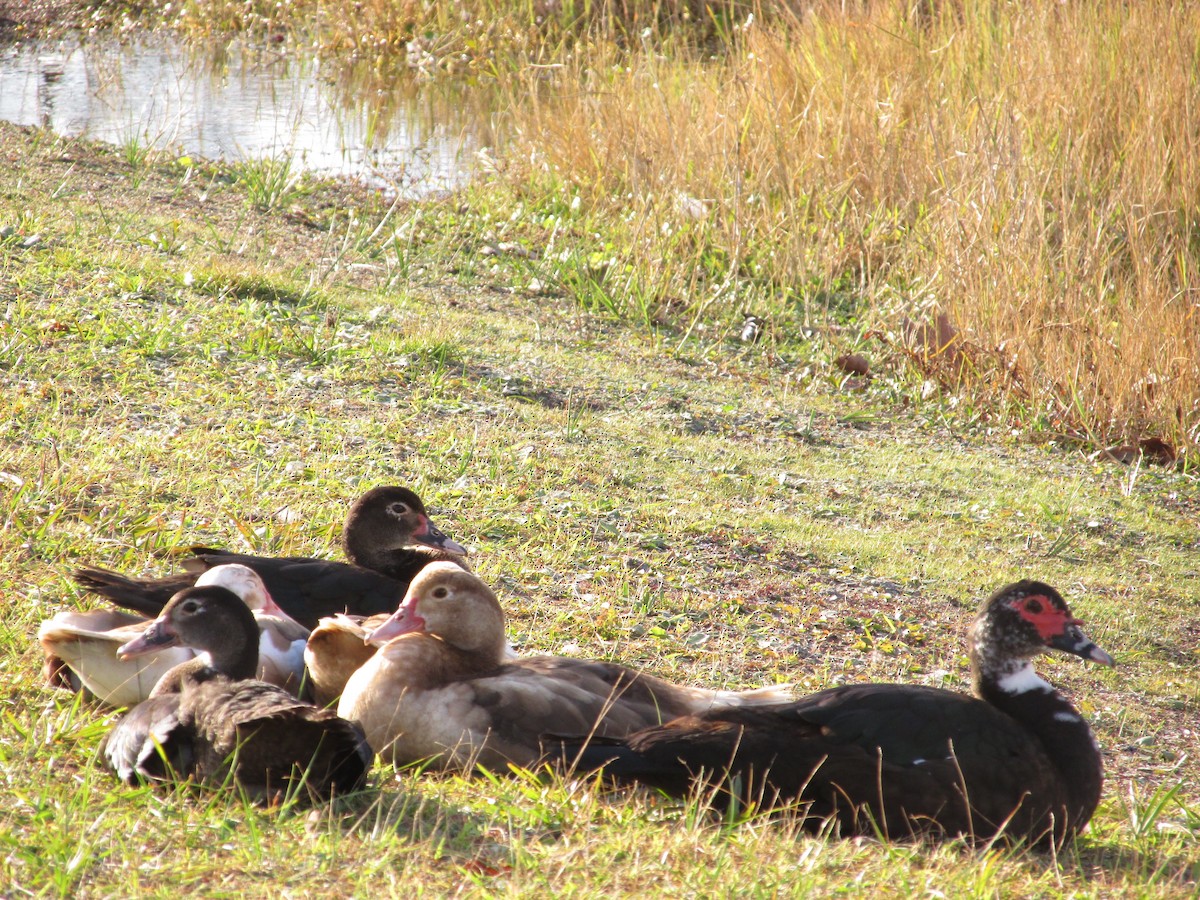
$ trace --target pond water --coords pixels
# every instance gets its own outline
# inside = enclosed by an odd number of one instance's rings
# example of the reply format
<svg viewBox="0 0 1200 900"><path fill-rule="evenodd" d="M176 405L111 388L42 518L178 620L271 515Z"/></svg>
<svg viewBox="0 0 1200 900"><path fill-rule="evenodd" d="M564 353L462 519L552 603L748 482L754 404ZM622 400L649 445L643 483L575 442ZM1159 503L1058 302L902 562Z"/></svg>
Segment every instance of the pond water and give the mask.
<svg viewBox="0 0 1200 900"><path fill-rule="evenodd" d="M427 196L462 185L472 176L477 152L498 142L494 98L489 90L462 83L419 82L406 73L382 75L371 64L330 66L290 45L184 44L167 36L117 40L91 36L64 41L19 44L0 48L0 120L47 127L65 135L86 137L132 148L151 146L212 159L291 158L294 165L316 173L354 176L407 197Z"/></svg>

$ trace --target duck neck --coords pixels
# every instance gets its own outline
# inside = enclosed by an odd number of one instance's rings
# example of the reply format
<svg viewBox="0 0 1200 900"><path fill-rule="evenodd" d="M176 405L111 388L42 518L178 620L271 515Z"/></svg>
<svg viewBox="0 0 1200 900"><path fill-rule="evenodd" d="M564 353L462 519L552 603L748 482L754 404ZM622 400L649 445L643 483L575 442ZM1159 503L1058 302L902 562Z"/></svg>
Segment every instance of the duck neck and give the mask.
<svg viewBox="0 0 1200 900"><path fill-rule="evenodd" d="M462 557L449 551L417 543L400 546L382 546L354 532L348 528L342 540L347 559L355 565L378 572L398 581L409 582L429 563L439 561L450 561L459 563Z"/></svg>
<svg viewBox="0 0 1200 900"><path fill-rule="evenodd" d="M392 552L392 548L381 548L355 528L352 522L348 522L343 532L342 541L344 551L347 558L351 563L366 568L375 568L373 563L381 558L385 558Z"/></svg>
<svg viewBox="0 0 1200 900"><path fill-rule="evenodd" d="M252 679L256 677L258 666L260 632L254 614L243 605L218 637L207 641L199 659L205 661L209 667L223 675L235 680Z"/></svg>
<svg viewBox="0 0 1200 900"><path fill-rule="evenodd" d="M383 646L376 654L382 663L389 667L396 684L410 691L422 691L436 689L452 683L478 676L497 668L498 664L471 652L454 647L435 635L413 632L394 639Z"/></svg>
<svg viewBox="0 0 1200 900"><path fill-rule="evenodd" d="M974 686L979 696L1011 717L1039 740L1048 758L1059 773L1067 802L1066 830L1073 832L1089 819L1099 802L1103 778L1102 760L1094 737L1087 723L1073 706L1047 682L1038 676L1029 660L1011 660L989 667L981 667L976 659Z"/></svg>

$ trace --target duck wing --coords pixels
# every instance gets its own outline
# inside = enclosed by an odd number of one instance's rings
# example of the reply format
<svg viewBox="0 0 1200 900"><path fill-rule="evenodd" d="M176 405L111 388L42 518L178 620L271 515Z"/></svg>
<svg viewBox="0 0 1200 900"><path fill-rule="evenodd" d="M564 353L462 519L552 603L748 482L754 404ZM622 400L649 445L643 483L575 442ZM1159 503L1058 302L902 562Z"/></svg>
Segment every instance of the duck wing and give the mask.
<svg viewBox="0 0 1200 900"><path fill-rule="evenodd" d="M558 760L585 769L601 768L612 778L643 783L682 797L698 782L721 785L726 802L733 796L767 806L802 801L814 825L832 817L844 833L880 833L898 836L931 831L989 836L1006 825L1013 834L1038 837L1049 808L1063 801L1047 757L1037 740L1002 712L977 699L947 691L916 686L869 684L833 688L792 703L716 710L678 719L618 741L565 741L554 750Z"/></svg>
<svg viewBox="0 0 1200 900"><path fill-rule="evenodd" d="M509 660L493 674L480 677L479 681L514 679L514 685L526 681L531 685L541 685L553 691L568 692L589 698L588 709L595 703L598 709L604 710L602 733L624 734L629 733L624 723L644 723L634 726L635 730L657 724L694 711L695 698L689 691L642 672L614 663L565 657L546 656ZM593 723L597 721L589 712L584 715Z"/></svg>
<svg viewBox="0 0 1200 900"><path fill-rule="evenodd" d="M231 759L236 780L249 790L270 793L285 789L301 779L311 793L321 796L353 790L360 785L374 757L358 727L330 712L302 702L276 686L256 681L231 682L217 678L185 687L180 716L196 733L206 749L196 763L204 777L212 779L226 773Z"/></svg>
<svg viewBox="0 0 1200 900"><path fill-rule="evenodd" d="M193 584L196 576L186 573L180 573L158 578L131 578L99 567L84 567L77 570L73 576L77 583L87 591L101 595L118 605L155 618L174 594Z"/></svg>
<svg viewBox="0 0 1200 900"><path fill-rule="evenodd" d="M520 659L487 672L455 679L437 686L357 691L353 697L343 696L340 711L361 723L375 749L398 766L433 759L435 766L469 770L474 764L503 773L511 765L534 767L543 759L543 733L625 735L658 723L681 712L671 695L658 693L655 680L616 664L555 657Z"/></svg>
<svg viewBox="0 0 1200 900"><path fill-rule="evenodd" d="M38 632L38 639L47 657L47 672L60 673L59 662L75 675L74 679L59 677L57 684L77 690L84 687L99 700L113 706L132 706L146 699L160 677L173 667L193 657L194 651L180 647L166 648L155 653L128 659L118 658L118 647L139 636L149 624L149 620L116 610L63 611L42 622Z"/></svg>
<svg viewBox="0 0 1200 900"><path fill-rule="evenodd" d="M73 577L85 590L102 595L118 605L153 617L158 615L169 599L177 592L193 585L197 576L214 567L234 563L247 566L260 576L272 598L288 615L307 628L313 628L321 617L347 611L363 615L395 611L408 585L374 571L345 563L312 558L271 558L193 547L195 555L184 562L185 571L159 578L131 578L102 568L86 567L78 570Z"/></svg>
<svg viewBox="0 0 1200 900"><path fill-rule="evenodd" d="M196 574L209 568L230 563L239 563L247 566L259 574L272 598L290 616L306 628L314 628L320 618L342 612L363 615L394 612L409 585L375 571L347 563L311 558L271 558L221 552L205 552L187 560L185 566Z"/></svg>
<svg viewBox="0 0 1200 900"><path fill-rule="evenodd" d="M143 701L126 713L107 734L100 744L100 755L107 766L115 772L121 781L131 785L142 780L166 780L174 776L185 777L194 769L195 734L182 724L179 717L180 697L171 693Z"/></svg>

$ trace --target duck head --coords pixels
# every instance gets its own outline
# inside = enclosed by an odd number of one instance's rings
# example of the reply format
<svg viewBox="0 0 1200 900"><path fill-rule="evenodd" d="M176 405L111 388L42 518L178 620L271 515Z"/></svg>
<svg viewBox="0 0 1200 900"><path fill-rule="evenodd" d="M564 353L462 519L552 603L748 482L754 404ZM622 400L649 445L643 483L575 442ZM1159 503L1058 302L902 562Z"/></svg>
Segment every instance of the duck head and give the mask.
<svg viewBox="0 0 1200 900"><path fill-rule="evenodd" d="M253 569L241 564L224 564L208 569L197 578L194 587L219 586L227 589L240 597L246 606L254 612L287 619L291 617L276 604L267 589L262 579Z"/></svg>
<svg viewBox="0 0 1200 900"><path fill-rule="evenodd" d="M477 576L450 562L435 562L425 567L412 582L399 609L385 622L367 636L367 642L381 644L412 632L431 635L462 651L494 658L497 665L503 657L506 646L503 612L494 592Z"/></svg>
<svg viewBox="0 0 1200 900"><path fill-rule="evenodd" d="M982 605L972 629L971 653L977 686L981 679L993 681L1011 694L1035 688L1051 689L1033 671L1029 661L1048 649L1057 649L1106 666L1116 665L1113 658L1089 639L1081 629L1082 621L1073 616L1066 602L1052 586L1036 581L1024 580L1000 588Z"/></svg>
<svg viewBox="0 0 1200 900"><path fill-rule="evenodd" d="M381 486L369 490L358 499L348 515L343 537L348 550L355 550L360 543L383 545L396 549L418 543L453 553L466 555L467 549L451 539L432 523L421 500L414 491L398 486Z"/></svg>
<svg viewBox="0 0 1200 900"><path fill-rule="evenodd" d="M118 648L118 656L123 659L171 646L182 645L207 654L209 664L222 673L236 679L253 678L257 669L258 647L258 627L253 614L240 597L226 588L214 585L187 588L175 594L164 608L162 613L141 635Z"/></svg>

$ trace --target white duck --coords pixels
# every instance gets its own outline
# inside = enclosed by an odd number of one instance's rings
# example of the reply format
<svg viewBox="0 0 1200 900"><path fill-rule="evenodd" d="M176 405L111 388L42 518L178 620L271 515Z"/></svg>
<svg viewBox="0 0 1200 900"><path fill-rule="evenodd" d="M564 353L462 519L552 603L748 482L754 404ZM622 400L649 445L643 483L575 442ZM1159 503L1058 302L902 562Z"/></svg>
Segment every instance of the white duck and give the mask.
<svg viewBox="0 0 1200 900"><path fill-rule="evenodd" d="M373 749L396 766L425 760L435 768L467 770L476 765L503 773L510 764L532 768L543 758L543 734L593 734L620 737L647 726L714 707L770 703L792 699L787 686L737 692L677 686L618 664L548 656L505 660L506 644L503 613L494 593L481 579L451 563L435 563L426 567L413 581L399 610L367 639L384 645L347 680L337 714L361 725Z"/></svg>

